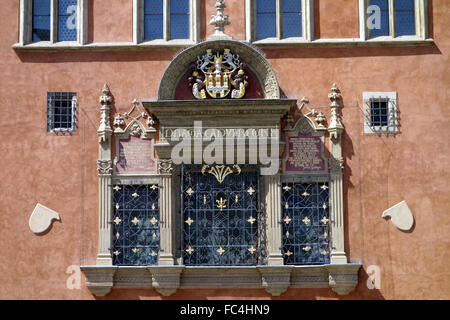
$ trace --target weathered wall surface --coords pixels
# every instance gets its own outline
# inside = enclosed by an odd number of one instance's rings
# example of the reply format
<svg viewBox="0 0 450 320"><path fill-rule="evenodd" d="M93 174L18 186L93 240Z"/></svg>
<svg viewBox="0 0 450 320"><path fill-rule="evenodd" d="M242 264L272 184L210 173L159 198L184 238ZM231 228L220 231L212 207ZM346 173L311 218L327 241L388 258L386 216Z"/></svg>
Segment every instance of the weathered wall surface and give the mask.
<svg viewBox="0 0 450 320"><path fill-rule="evenodd" d="M328 289L289 289L279 299L450 299L450 274L448 270L450 242L450 196L450 171L448 167L450 129L447 123L450 119L448 90L450 82L448 54L450 49L450 35L448 24L450 4L443 0L430 1L430 30L436 44L421 47L327 48L263 49L277 75L281 89L290 98L308 97L311 105L329 117L328 94L332 83L337 82L343 97L342 120L346 130L343 139L345 162L344 174L346 249L350 261L364 263L356 291L341 298ZM81 290L68 290L66 269L72 265L95 264L97 250L98 194L96 162L98 156L97 129L99 122L99 98L104 82L108 83L115 98L115 110L122 113L129 110L132 99L156 99L159 81L177 50L51 53L17 52L11 46L17 42L18 1L1 0L0 87L1 182L0 209L0 299L93 299L82 278ZM97 42L132 42L132 1L121 1L112 8L111 1L96 0L90 8L90 40ZM400 134L393 136L363 135L362 91L398 91ZM316 23L316 38L358 37L357 1L316 2L320 18ZM48 91L75 91L78 96L78 126L75 134L55 135L46 132L46 97ZM169 299L228 299L271 299L270 295L263 290L180 290ZM36 237L28 228L28 218L38 202L60 213L62 222L56 222L48 233ZM399 231L392 223L381 218L382 211L405 199L415 216L415 225L410 232ZM225 30L237 40L245 39L244 1L227 1L227 13L233 23ZM114 290L105 298L138 299L162 299L154 290ZM214 1L202 1L202 40L214 32L209 23ZM368 267L372 265L379 266L381 271L381 289L369 290L366 285Z"/></svg>

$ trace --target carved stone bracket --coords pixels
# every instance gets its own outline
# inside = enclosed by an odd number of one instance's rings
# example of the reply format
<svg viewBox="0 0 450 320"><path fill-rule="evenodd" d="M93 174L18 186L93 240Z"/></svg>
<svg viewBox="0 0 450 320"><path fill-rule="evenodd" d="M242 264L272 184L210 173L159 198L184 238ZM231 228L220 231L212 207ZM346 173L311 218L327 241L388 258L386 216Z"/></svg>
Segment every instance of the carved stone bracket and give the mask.
<svg viewBox="0 0 450 320"><path fill-rule="evenodd" d="M335 174L341 174L344 166L344 158L341 157L339 158L330 157L329 161L330 169L330 173Z"/></svg>
<svg viewBox="0 0 450 320"><path fill-rule="evenodd" d="M262 282L262 287L269 293L273 296L279 296L283 293L289 288L290 284L290 279L292 268L290 267L260 267L259 270L261 272Z"/></svg>
<svg viewBox="0 0 450 320"><path fill-rule="evenodd" d="M216 267L188 266L152 266L148 267L142 266L130 267L120 266L81 266L81 270L86 274L86 285L95 296L104 296L109 293L112 288L147 289L154 289L165 297L173 294L179 289L204 289L211 288L218 289L229 288L252 289L264 289L273 296L279 296L290 288L330 288L339 295L345 295L354 290L358 282L358 272L362 265L357 263L350 263L346 264L338 264L310 266L268 266L231 267L221 266Z"/></svg>
<svg viewBox="0 0 450 320"><path fill-rule="evenodd" d="M148 268L152 275L153 286L155 290L164 296L169 296L173 294L177 291L180 286L180 276L183 270L183 267L152 267Z"/></svg>

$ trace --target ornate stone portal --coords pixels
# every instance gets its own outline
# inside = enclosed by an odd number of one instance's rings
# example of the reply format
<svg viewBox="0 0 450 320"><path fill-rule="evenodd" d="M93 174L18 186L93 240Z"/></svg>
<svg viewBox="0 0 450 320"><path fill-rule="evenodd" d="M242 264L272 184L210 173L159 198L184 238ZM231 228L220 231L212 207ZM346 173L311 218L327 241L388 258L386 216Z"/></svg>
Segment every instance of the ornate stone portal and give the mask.
<svg viewBox="0 0 450 320"><path fill-rule="evenodd" d="M300 107L295 109L297 99L280 99L278 83L275 74L263 56L245 43L229 40L205 42L187 49L176 56L161 79L158 101L142 101L143 108L139 113L140 104L135 100L129 113L115 115L114 122L116 129L112 131L109 121L112 98L106 85L101 98L101 123L98 131L100 148L98 165L99 179L99 252L96 266L82 266L89 288L98 296L106 295L112 288L153 288L165 296L173 294L177 289L190 288L262 288L273 295L280 295L289 288L330 288L339 294L347 294L357 286L360 264L348 263L344 249L341 134L344 129L339 116L340 94L336 84L331 88L331 116L328 128L324 126L325 116L307 107L308 99L302 99ZM195 135L195 123L201 121L200 136L210 128L222 133L225 145L230 146L229 142L241 141L245 149L244 155L238 151L239 142L226 150L231 166L256 161L263 170L269 163L265 163L260 149L253 149L250 137L229 136L230 129L255 130L257 139L265 132L279 132L265 140L278 165L282 161L282 169L261 177L261 209L264 219L265 255L256 266L237 267L231 266L184 266L180 251L179 200L180 170L178 160L172 157L172 152L181 139L174 139L173 131L180 129L191 138L192 148L184 159L196 162L196 154L204 154L209 142ZM329 177L330 199L330 264L318 265L284 265L285 258L281 250L281 184L285 176L301 176L305 175L325 175ZM112 266L111 251L111 188L114 180L124 184L152 183L160 189L160 248L158 266ZM262 88L264 99L250 99L245 97L246 81L244 75L248 72L255 76ZM188 70L195 70L191 74L192 98L185 100L174 100L177 88ZM324 154L325 136L329 132L329 164ZM130 146L147 149L140 157L128 150ZM282 118L287 124L284 128L286 140L281 140ZM112 142L116 143L114 164L112 160ZM127 156L132 169L125 167ZM272 145L276 145L278 153L274 153ZM293 116L299 117L295 124L292 120ZM286 148L286 158L280 158Z"/></svg>

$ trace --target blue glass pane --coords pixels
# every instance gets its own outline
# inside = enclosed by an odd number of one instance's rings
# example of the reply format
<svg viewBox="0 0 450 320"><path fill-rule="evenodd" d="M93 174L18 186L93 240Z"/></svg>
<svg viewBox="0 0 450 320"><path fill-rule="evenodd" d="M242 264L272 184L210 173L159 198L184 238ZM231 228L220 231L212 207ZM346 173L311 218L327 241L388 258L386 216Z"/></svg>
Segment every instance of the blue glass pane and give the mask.
<svg viewBox="0 0 450 320"><path fill-rule="evenodd" d="M274 13L275 13L276 9L276 0L257 0L257 13L267 12Z"/></svg>
<svg viewBox="0 0 450 320"><path fill-rule="evenodd" d="M276 17L275 13L270 14L270 13L266 14L257 14L257 39L262 39L272 37L276 37Z"/></svg>
<svg viewBox="0 0 450 320"><path fill-rule="evenodd" d="M33 42L42 41L50 41L50 16L34 16L33 19L33 31L32 40Z"/></svg>
<svg viewBox="0 0 450 320"><path fill-rule="evenodd" d="M283 13L282 20L283 18L283 36L284 38L291 37L301 37L302 35L302 18L301 13Z"/></svg>
<svg viewBox="0 0 450 320"><path fill-rule="evenodd" d="M145 15L144 40L163 39L163 16L161 15Z"/></svg>
<svg viewBox="0 0 450 320"><path fill-rule="evenodd" d="M189 37L189 15L182 14L182 15L177 14L175 15L171 15L170 18L170 39L188 39Z"/></svg>
<svg viewBox="0 0 450 320"><path fill-rule="evenodd" d="M58 41L77 41L77 0L58 0Z"/></svg>
<svg viewBox="0 0 450 320"><path fill-rule="evenodd" d="M414 11L397 11L395 12L396 34L397 36L414 35L416 34L415 29L415 15Z"/></svg>
<svg viewBox="0 0 450 320"><path fill-rule="evenodd" d="M33 0L33 15L50 15L50 0Z"/></svg>
<svg viewBox="0 0 450 320"><path fill-rule="evenodd" d="M415 8L414 0L395 0L395 10L412 10L412 12Z"/></svg>
<svg viewBox="0 0 450 320"><path fill-rule="evenodd" d="M163 12L163 0L145 0L144 11L145 14L162 14Z"/></svg>
<svg viewBox="0 0 450 320"><path fill-rule="evenodd" d="M371 12L368 18L368 29L369 37L389 36L389 15L388 0L371 0L369 5L376 5L380 7L380 17L375 16L377 13L377 11ZM380 22L379 27L377 24L378 20Z"/></svg>
<svg viewBox="0 0 450 320"><path fill-rule="evenodd" d="M175 13L182 14L189 14L189 1L187 0L170 0L170 11L173 15Z"/></svg>
<svg viewBox="0 0 450 320"><path fill-rule="evenodd" d="M283 12L300 12L301 10L301 0L283 0L282 2Z"/></svg>
<svg viewBox="0 0 450 320"><path fill-rule="evenodd" d="M379 7L381 11L382 10L389 10L388 1L389 0L370 0L370 5L375 5Z"/></svg>

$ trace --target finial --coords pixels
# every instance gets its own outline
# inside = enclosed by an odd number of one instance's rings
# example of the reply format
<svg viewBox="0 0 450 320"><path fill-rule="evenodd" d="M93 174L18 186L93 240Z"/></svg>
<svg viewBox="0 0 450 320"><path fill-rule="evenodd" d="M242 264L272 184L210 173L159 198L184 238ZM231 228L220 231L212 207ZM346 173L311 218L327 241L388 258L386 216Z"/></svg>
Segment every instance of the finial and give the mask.
<svg viewBox="0 0 450 320"><path fill-rule="evenodd" d="M223 14L224 9L226 8L225 1L223 0L217 0L215 6L217 11L216 15L212 15L212 20L211 18L210 25L215 25L215 34L214 34L207 39L210 40L228 40L233 39L229 36L224 33L225 26L230 24L228 17Z"/></svg>
<svg viewBox="0 0 450 320"><path fill-rule="evenodd" d="M112 97L110 94L110 90L107 84L105 83L102 90L103 95L101 96L100 97L100 104L105 105L109 105L111 102L112 104Z"/></svg>

